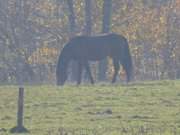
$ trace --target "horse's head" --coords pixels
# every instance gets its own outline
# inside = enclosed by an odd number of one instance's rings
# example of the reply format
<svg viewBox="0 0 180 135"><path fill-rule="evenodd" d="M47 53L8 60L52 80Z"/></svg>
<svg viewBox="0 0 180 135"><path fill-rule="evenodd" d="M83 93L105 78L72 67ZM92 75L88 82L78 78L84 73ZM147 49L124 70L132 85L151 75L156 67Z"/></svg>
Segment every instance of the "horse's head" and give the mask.
<svg viewBox="0 0 180 135"><path fill-rule="evenodd" d="M56 73L57 85L64 85L64 84L67 79L67 71L69 60L69 58L68 60L65 54L64 56L64 52L62 52L59 58L59 60L57 66Z"/></svg>
<svg viewBox="0 0 180 135"><path fill-rule="evenodd" d="M67 79L67 67L68 69L67 65L67 61L63 61L63 60L59 62L57 68L56 77L57 81L57 85L64 85L64 84Z"/></svg>

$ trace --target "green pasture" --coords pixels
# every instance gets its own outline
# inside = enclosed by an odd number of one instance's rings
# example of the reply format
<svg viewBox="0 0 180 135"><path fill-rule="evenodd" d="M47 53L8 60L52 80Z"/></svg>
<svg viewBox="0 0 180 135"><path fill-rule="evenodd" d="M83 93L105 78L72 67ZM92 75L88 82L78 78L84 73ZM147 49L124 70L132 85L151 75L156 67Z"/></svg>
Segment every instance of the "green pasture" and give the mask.
<svg viewBox="0 0 180 135"><path fill-rule="evenodd" d="M180 135L180 81L166 81L144 82L131 84L127 86L118 84L114 85L109 84L83 85L79 86L67 85L63 87L49 86L45 85L39 86L25 86L24 123L25 126L29 131L28 135L102 135ZM12 134L8 131L16 125L17 100L18 90L18 86L0 86L0 135L7 135Z"/></svg>

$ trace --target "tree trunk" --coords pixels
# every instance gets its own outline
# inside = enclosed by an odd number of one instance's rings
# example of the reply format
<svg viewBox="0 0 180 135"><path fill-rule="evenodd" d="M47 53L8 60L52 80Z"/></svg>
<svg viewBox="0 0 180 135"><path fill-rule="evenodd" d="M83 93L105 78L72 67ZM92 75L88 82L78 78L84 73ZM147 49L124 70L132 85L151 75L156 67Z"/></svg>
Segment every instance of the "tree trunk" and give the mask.
<svg viewBox="0 0 180 135"><path fill-rule="evenodd" d="M92 15L91 10L92 12L91 6L92 8L92 3L91 2L93 1L89 0L85 0L85 35L91 35L92 29Z"/></svg>
<svg viewBox="0 0 180 135"><path fill-rule="evenodd" d="M85 35L90 36L92 31L92 0L85 0L85 10L84 8L85 12L85 20L84 33ZM85 82L86 81L87 81L89 77L88 76L87 72L86 71L83 77Z"/></svg>
<svg viewBox="0 0 180 135"><path fill-rule="evenodd" d="M75 26L76 28L75 16L73 4L73 0L67 0L68 7L69 11L68 18L69 18L69 22L70 32L69 30L70 39L75 36ZM72 71L71 69L72 73L71 71L71 76L70 80L73 81L75 81L77 78L77 63L73 61L71 63L71 67Z"/></svg>
<svg viewBox="0 0 180 135"><path fill-rule="evenodd" d="M112 0L104 0L103 7L103 20L102 33L108 33L110 30L111 16L112 4ZM107 60L104 60L100 62L99 65L99 73L98 77L99 81L106 81L107 77L106 79L107 64L108 63Z"/></svg>
<svg viewBox="0 0 180 135"><path fill-rule="evenodd" d="M175 8L173 8L175 4L174 0L170 0L172 1L169 1L169 10L167 14L167 33L166 42L166 46L163 53L164 63L164 71L167 72L168 78L169 79L175 79L175 75L176 76L174 72L175 68L175 63L172 61L174 61L172 57L171 58L173 51L174 47L175 49L176 43L173 42L172 33L172 24L174 23L173 20L173 9Z"/></svg>
<svg viewBox="0 0 180 135"><path fill-rule="evenodd" d="M68 16L69 20L70 32L69 30L70 36L71 39L75 34L75 25L76 27L75 19L75 15L73 5L73 0L67 0L67 1L69 12Z"/></svg>

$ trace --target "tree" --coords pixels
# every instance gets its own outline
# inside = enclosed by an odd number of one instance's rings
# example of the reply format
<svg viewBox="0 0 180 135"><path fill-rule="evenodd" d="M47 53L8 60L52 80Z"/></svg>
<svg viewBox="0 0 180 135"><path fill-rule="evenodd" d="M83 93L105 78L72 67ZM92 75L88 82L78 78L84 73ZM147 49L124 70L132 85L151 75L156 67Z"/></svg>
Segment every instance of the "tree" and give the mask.
<svg viewBox="0 0 180 135"><path fill-rule="evenodd" d="M69 35L70 33L70 39L75 36L75 30L76 26L75 17L74 9L73 4L74 6L73 1L74 0L67 0L68 8L69 8L69 12L68 16L69 20L70 31ZM72 70L72 71L71 74L72 72L71 81L75 81L77 77L77 63L73 61L71 64Z"/></svg>
<svg viewBox="0 0 180 135"><path fill-rule="evenodd" d="M69 30L70 34L70 38L72 38L75 34L76 23L75 20L75 15L73 5L73 0L67 0L67 1L69 12L68 16L69 20L70 32Z"/></svg>
<svg viewBox="0 0 180 135"><path fill-rule="evenodd" d="M172 70L175 70L175 66L177 66L175 64L172 55L173 57L173 50L176 48L177 44L175 39L174 41L174 37L173 32L174 31L173 26L174 23L176 18L175 17L174 11L176 2L174 1L176 0L170 0L168 4L167 20L166 25L167 23L166 30L167 28L166 32L167 36L166 37L166 43L163 54L164 62L164 72L167 72L168 76L168 78L175 79L176 75L175 71Z"/></svg>
<svg viewBox="0 0 180 135"><path fill-rule="evenodd" d="M84 34L90 36L92 32L92 0L85 0L85 8L84 6L85 12L84 10L85 14L85 23L84 26L85 24L84 29ZM83 80L88 80L88 74L86 73L83 78L85 79Z"/></svg>
<svg viewBox="0 0 180 135"><path fill-rule="evenodd" d="M92 12L91 14L92 11L92 7L91 9L92 4L90 3L93 1L89 0L85 0L85 34L87 35L91 35L92 29Z"/></svg>
<svg viewBox="0 0 180 135"><path fill-rule="evenodd" d="M33 50L35 45L34 42L38 33L35 32L31 22L32 21L28 20L31 11L28 3L24 0L11 1L11 5L9 1L0 1L1 8L0 12L3 16L3 17L0 24L0 28L2 32L4 44L6 48L5 50L8 50L9 55L11 55L10 57L6 55L5 55L4 59L4 63L9 69L7 74L13 74L13 75L19 83L23 83L23 80L25 80L29 77L32 77L32 70L30 66L27 62L28 57L30 56ZM28 75L23 75L26 74Z"/></svg>
<svg viewBox="0 0 180 135"><path fill-rule="evenodd" d="M112 0L104 0L103 7L103 22L102 29L102 33L108 33L110 31L111 21L111 16L112 4ZM105 81L106 79L107 64L107 60L102 60L104 61L100 62L99 67L99 72L98 79L101 81Z"/></svg>

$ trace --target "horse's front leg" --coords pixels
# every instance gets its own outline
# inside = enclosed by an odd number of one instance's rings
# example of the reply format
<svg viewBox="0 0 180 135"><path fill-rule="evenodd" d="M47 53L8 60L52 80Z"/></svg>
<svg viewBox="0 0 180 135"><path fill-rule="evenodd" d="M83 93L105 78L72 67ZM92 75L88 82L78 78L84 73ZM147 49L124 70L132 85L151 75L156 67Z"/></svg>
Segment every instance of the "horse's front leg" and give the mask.
<svg viewBox="0 0 180 135"><path fill-rule="evenodd" d="M89 65L88 61L87 63L86 61L84 65L85 67L87 72L89 77L90 77L91 84L94 84L94 82L91 72Z"/></svg>
<svg viewBox="0 0 180 135"><path fill-rule="evenodd" d="M81 82L82 77L81 76L83 67L81 66L83 66L81 62L78 62L78 73L77 78L78 76L77 80L77 84L78 86Z"/></svg>
<svg viewBox="0 0 180 135"><path fill-rule="evenodd" d="M118 60L114 59L113 59L114 73L112 81L112 83L115 83L116 82L116 78L120 68Z"/></svg>

